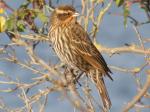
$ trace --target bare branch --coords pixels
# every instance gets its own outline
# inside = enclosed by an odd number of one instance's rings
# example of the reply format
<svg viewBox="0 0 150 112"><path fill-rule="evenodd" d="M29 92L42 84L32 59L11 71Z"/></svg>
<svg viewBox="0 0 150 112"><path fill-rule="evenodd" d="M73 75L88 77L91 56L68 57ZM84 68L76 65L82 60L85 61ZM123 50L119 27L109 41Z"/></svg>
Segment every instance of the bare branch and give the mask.
<svg viewBox="0 0 150 112"><path fill-rule="evenodd" d="M134 107L137 102L145 95L148 90L150 86L150 74L148 74L146 83L145 84L143 87L144 88L140 90L138 94L134 97L132 101L130 102L124 107L123 112L127 112L133 107Z"/></svg>

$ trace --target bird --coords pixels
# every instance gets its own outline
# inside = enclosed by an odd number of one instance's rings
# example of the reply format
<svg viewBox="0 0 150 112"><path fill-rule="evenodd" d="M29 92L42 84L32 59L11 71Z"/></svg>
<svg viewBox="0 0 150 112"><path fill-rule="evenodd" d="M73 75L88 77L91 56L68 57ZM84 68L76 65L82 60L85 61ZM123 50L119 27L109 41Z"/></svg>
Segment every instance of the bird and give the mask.
<svg viewBox="0 0 150 112"><path fill-rule="evenodd" d="M74 7L70 5L60 5L54 9L51 14L50 19L50 25L48 33L48 37L51 44L56 54L60 60L61 61L67 65L72 68L77 68L81 71L87 74L88 77L88 74L96 86L98 90L102 100L104 109L110 110L112 104L107 91L104 80L104 76L108 76L111 80L113 80L111 76L112 73L100 52L99 51L93 43L89 36L87 31L78 23L77 18L80 14L76 11Z"/></svg>

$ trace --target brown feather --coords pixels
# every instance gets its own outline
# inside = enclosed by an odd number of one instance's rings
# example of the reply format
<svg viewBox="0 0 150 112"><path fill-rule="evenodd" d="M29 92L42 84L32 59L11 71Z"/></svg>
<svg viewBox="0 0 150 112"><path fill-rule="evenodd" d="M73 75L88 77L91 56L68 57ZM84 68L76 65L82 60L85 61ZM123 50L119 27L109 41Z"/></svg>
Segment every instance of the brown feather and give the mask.
<svg viewBox="0 0 150 112"><path fill-rule="evenodd" d="M71 31L73 35L72 36L71 38L73 38L72 41L73 39L72 43L75 47L76 52L77 50L78 55L82 56L82 58L86 61L92 66L94 67L92 68L99 69L99 70L104 76L105 74L112 80L113 80L109 73L111 73L111 72L106 63L104 59L100 53L94 45L90 39L87 33L77 22L76 25L73 26ZM80 33L81 32L83 33Z"/></svg>
<svg viewBox="0 0 150 112"><path fill-rule="evenodd" d="M96 85L99 91L99 93L101 97L103 103L106 110L110 109L111 106L111 102L106 88L105 83L102 77L100 78L99 78Z"/></svg>

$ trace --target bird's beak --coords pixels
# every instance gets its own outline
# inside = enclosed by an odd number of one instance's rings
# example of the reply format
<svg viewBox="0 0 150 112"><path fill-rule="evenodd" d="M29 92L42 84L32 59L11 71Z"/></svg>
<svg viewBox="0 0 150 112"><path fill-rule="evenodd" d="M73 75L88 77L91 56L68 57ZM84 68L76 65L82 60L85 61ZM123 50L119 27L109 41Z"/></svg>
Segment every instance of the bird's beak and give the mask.
<svg viewBox="0 0 150 112"><path fill-rule="evenodd" d="M79 13L75 12L73 15L73 17L76 17L80 15Z"/></svg>

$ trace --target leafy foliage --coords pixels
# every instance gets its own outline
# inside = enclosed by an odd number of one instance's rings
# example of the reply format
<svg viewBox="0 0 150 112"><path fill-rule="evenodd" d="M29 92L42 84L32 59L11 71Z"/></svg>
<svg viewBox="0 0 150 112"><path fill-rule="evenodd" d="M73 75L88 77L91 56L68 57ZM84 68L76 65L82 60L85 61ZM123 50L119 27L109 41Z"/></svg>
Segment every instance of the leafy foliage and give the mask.
<svg viewBox="0 0 150 112"><path fill-rule="evenodd" d="M123 5L124 4L124 0L115 0L117 6L119 7Z"/></svg>

